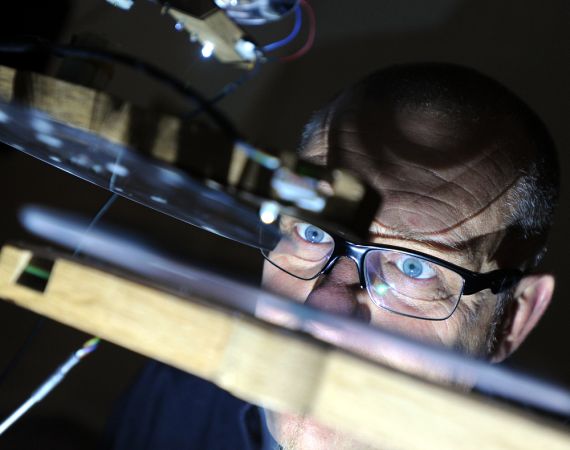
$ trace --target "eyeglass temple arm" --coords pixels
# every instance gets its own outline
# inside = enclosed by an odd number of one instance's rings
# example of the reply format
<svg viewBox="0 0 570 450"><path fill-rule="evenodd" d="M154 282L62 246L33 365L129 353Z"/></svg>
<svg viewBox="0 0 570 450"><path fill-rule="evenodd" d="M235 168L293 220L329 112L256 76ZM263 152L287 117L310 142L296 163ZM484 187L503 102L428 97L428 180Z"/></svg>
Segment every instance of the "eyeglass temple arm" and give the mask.
<svg viewBox="0 0 570 450"><path fill-rule="evenodd" d="M470 273L469 276L465 277L465 283L463 291L463 295L470 295L485 289L489 288L494 295L507 290L514 286L522 277L525 274L521 271L516 269L500 269L485 273Z"/></svg>

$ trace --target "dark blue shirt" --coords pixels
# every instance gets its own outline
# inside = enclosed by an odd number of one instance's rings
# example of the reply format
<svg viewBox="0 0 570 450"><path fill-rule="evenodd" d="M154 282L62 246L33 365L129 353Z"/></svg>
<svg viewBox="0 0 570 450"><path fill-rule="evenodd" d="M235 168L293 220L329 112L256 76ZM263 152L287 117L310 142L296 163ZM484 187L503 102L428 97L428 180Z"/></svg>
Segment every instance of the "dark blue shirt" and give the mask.
<svg viewBox="0 0 570 450"><path fill-rule="evenodd" d="M110 423L106 447L115 450L271 450L279 448L267 430L262 410L235 397L211 383L181 371L157 362L152 362L147 365L121 402Z"/></svg>

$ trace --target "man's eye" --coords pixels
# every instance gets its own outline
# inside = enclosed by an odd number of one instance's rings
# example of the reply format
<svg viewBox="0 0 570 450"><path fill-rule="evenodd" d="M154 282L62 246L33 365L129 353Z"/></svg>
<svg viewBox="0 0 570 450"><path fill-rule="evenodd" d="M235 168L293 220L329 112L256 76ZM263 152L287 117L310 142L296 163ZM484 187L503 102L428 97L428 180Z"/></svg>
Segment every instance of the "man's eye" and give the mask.
<svg viewBox="0 0 570 450"><path fill-rule="evenodd" d="M430 264L418 258L409 256L404 256L396 261L396 265L399 270L407 276L411 278L420 279L428 279L436 276L436 272L431 266Z"/></svg>
<svg viewBox="0 0 570 450"><path fill-rule="evenodd" d="M332 237L327 233L315 226L307 223L299 223L295 225L297 234L304 240L311 243L316 244L320 244L329 243L333 241Z"/></svg>

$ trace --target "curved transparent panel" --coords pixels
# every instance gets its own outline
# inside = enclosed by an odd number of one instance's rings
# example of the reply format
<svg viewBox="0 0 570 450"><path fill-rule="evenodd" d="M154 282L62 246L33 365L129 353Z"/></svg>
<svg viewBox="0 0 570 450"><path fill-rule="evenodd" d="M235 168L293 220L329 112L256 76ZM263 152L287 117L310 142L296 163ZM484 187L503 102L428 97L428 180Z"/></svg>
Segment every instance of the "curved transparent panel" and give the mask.
<svg viewBox="0 0 570 450"><path fill-rule="evenodd" d="M46 113L20 105L0 101L0 141L75 176L99 186L126 198L221 236L255 247L259 247L258 225L260 221L258 210L214 185L202 181L175 167L138 153L134 150L106 139L88 131L59 122ZM209 149L192 149L198 152Z"/></svg>

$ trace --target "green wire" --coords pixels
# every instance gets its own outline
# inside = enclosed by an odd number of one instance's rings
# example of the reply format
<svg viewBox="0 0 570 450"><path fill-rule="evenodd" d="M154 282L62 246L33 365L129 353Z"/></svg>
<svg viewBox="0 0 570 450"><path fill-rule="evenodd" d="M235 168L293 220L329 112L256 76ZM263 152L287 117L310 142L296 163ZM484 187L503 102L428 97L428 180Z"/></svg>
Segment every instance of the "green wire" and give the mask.
<svg viewBox="0 0 570 450"><path fill-rule="evenodd" d="M48 280L50 275L50 272L35 266L30 265L25 268L24 272L31 274L43 279Z"/></svg>

